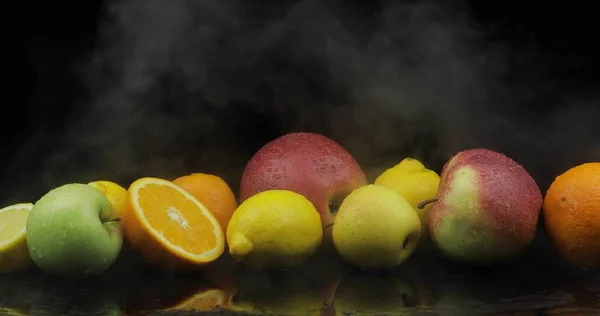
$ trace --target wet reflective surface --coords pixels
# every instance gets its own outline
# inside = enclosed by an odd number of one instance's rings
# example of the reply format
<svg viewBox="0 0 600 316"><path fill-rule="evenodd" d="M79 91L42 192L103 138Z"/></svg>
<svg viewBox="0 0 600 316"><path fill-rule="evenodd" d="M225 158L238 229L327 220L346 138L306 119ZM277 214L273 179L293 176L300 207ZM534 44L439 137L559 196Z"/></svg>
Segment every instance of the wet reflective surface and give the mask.
<svg viewBox="0 0 600 316"><path fill-rule="evenodd" d="M199 271L183 274L177 274L143 268L133 255L123 255L114 267L105 274L95 279L76 281L46 276L34 267L18 274L0 275L0 315L168 315L215 314L352 315L420 315L424 314L463 315L481 314L502 315L597 315L600 311L600 271L569 268L554 256L544 253L532 251L509 265L488 269L476 269L448 262L434 250L424 247L403 266L391 271L364 271L352 269L336 256L325 250L313 258L303 267L286 271L255 271L244 268L225 255L213 264Z"/></svg>

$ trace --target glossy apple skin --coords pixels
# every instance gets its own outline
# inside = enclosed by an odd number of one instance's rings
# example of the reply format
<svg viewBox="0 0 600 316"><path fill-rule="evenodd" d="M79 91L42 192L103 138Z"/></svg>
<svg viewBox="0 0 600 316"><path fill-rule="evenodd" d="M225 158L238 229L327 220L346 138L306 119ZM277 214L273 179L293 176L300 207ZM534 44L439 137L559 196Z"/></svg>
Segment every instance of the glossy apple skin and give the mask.
<svg viewBox="0 0 600 316"><path fill-rule="evenodd" d="M507 156L487 149L473 149L460 152L451 158L443 167L437 198L429 214L429 228L432 238L444 253L454 259L475 265L491 265L508 260L522 253L534 239L542 203L542 194L535 181L524 168Z"/></svg>
<svg viewBox="0 0 600 316"><path fill-rule="evenodd" d="M113 265L120 253L122 246L122 234L120 223L114 220L117 215L109 200L98 190L85 184L73 183L54 188L36 202L27 219L27 238L28 248L33 261L45 272L52 274L76 278L82 278L102 273Z"/></svg>
<svg viewBox="0 0 600 316"><path fill-rule="evenodd" d="M257 151L247 164L242 176L240 190L240 203L252 196L263 191L277 189L289 190L303 195L312 202L320 214L323 225L329 225L335 218L330 209L330 204L338 207L342 200L355 189L366 184L365 174L353 156L335 141L320 134L300 132L287 134L269 142Z"/></svg>

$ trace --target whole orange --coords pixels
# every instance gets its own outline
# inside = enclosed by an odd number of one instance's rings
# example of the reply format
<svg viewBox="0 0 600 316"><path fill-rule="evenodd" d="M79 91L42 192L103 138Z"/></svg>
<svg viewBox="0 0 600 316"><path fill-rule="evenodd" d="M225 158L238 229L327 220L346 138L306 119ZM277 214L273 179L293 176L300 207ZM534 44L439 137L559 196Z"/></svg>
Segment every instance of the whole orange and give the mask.
<svg viewBox="0 0 600 316"><path fill-rule="evenodd" d="M559 254L574 266L581 267L600 267L600 162L590 162L573 167L557 177L547 191L543 205L543 213L546 229Z"/></svg>
<svg viewBox="0 0 600 316"><path fill-rule="evenodd" d="M203 173L193 173L188 175L182 176L172 181L193 196L204 205L219 222L224 232L233 213L236 209L238 205L236 198L229 185L220 177L215 175Z"/></svg>

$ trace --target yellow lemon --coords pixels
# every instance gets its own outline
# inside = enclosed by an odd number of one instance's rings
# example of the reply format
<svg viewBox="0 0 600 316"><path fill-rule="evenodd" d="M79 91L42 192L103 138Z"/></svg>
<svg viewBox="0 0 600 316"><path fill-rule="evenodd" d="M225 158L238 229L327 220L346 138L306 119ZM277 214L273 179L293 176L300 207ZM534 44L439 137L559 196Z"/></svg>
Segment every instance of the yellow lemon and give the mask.
<svg viewBox="0 0 600 316"><path fill-rule="evenodd" d="M434 171L426 168L422 163L415 159L411 158L406 158L392 168L387 169L373 183L383 185L395 191L401 195L414 207L418 214L423 228L421 233L427 236L428 214L433 204L426 205L423 209L419 209L417 205L421 202L426 200L435 198L437 194L440 181L439 175Z"/></svg>
<svg viewBox="0 0 600 316"><path fill-rule="evenodd" d="M421 235L421 223L415 210L400 194L382 185L371 184L357 189L345 198L340 207L336 216L332 232L333 242L338 254L348 262L362 268L392 268L401 264L407 260L415 250Z"/></svg>
<svg viewBox="0 0 600 316"><path fill-rule="evenodd" d="M33 203L19 203L0 209L0 273L5 273L14 272L23 269L28 266L32 261L28 251L26 236L26 224L29 213L33 207Z"/></svg>
<svg viewBox="0 0 600 316"><path fill-rule="evenodd" d="M126 201L127 190L118 184L113 182L104 180L89 182L88 185L98 190L103 193L105 197L109 200L115 210L117 217L122 218L126 208L125 200Z"/></svg>
<svg viewBox="0 0 600 316"><path fill-rule="evenodd" d="M290 268L301 264L313 255L321 244L323 233L320 216L313 204L302 195L288 190L268 190L257 194L244 201L235 211L229 223L226 234L230 254L238 261L252 268Z"/></svg>
<svg viewBox="0 0 600 316"><path fill-rule="evenodd" d="M406 158L392 168L404 172L408 173L414 171L419 171L423 169L425 169L425 167L419 160L412 158Z"/></svg>

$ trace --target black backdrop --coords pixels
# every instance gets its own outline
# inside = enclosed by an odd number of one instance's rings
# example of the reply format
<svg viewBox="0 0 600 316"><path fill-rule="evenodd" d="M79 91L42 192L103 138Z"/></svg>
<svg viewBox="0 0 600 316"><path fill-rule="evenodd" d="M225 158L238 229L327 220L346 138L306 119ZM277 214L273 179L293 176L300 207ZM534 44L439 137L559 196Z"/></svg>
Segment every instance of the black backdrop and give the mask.
<svg viewBox="0 0 600 316"><path fill-rule="evenodd" d="M125 185L136 178L149 175L171 178L193 171L216 173L226 178L235 189L246 160L264 143L285 133L299 130L321 132L337 140L354 154L370 176L408 156L417 157L439 172L449 156L461 149L481 146L504 152L526 166L544 191L555 176L575 164L600 159L599 57L592 4L559 3L534 6L522 2L488 1L457 2L453 5L408 1L392 4L379 1L130 1L42 2L26 17L28 74L25 98L13 102L13 114L21 124L2 124L5 143L3 147L0 200L5 204L34 199L53 187L68 182L86 182L105 177ZM13 122L13 115L6 111L5 122Z"/></svg>

